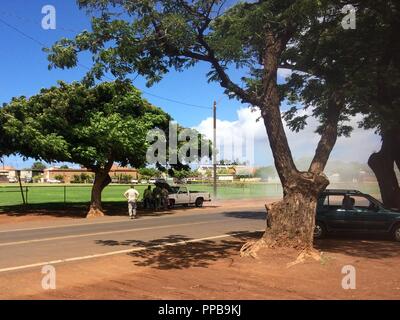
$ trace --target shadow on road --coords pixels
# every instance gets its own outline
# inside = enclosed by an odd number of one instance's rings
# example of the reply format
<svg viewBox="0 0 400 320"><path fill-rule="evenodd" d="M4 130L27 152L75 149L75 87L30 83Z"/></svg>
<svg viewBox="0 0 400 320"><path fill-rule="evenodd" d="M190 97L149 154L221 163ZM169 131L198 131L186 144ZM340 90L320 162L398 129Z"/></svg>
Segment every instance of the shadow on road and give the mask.
<svg viewBox="0 0 400 320"><path fill-rule="evenodd" d="M264 212L245 211L239 211L241 212L226 212L225 211L224 216L228 217L244 219L249 219L266 220L266 213Z"/></svg>
<svg viewBox="0 0 400 320"><path fill-rule="evenodd" d="M172 235L158 239L148 241L134 240L119 241L109 240L100 240L95 243L106 246L129 246L135 248L147 248L145 250L129 253L130 256L134 258L133 263L138 266L148 266L153 268L165 270L172 269L183 269L195 267L208 267L212 262L226 258L233 254L237 254L242 245L247 241L258 238L263 234L259 232L238 231L230 233L232 238L221 240L206 240L198 242L192 242L175 245L164 245L167 243L173 244L193 240L183 235Z"/></svg>
<svg viewBox="0 0 400 320"><path fill-rule="evenodd" d="M62 217L79 218L85 218L86 216L88 205L87 203L66 203L68 204L60 203L42 203L40 204L19 205L1 206L0 209L0 215L17 216L35 215L42 216Z"/></svg>
<svg viewBox="0 0 400 320"><path fill-rule="evenodd" d="M23 205L3 206L0 207L0 215L17 216L33 215L59 217L63 218L67 217L80 219L85 218L89 207L89 203L85 202L83 203L47 203ZM126 202L104 202L103 207L107 216L127 216L128 214ZM183 211L193 210L194 207L190 206L188 207L177 207L170 210L161 210L157 211L149 210L144 210L139 207L138 212L138 216L161 216L170 214L174 214L176 210ZM202 208L197 208L197 210L203 210L207 208L217 208L218 206L208 205Z"/></svg>

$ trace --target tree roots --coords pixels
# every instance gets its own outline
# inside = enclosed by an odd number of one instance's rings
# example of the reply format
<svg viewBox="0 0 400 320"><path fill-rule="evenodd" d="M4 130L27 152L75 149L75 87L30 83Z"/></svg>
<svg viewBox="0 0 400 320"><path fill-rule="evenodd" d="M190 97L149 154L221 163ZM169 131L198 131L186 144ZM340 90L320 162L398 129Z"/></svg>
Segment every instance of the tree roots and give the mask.
<svg viewBox="0 0 400 320"><path fill-rule="evenodd" d="M264 238L260 238L262 239L247 242L245 245L243 245L240 251L240 257L250 257L256 259L258 258L257 252L262 248L273 248L277 246L271 241ZM304 263L308 259L313 259L316 261L322 261L322 253L317 250L312 248L303 249L299 254L295 261L287 264L287 269L298 264Z"/></svg>
<svg viewBox="0 0 400 320"><path fill-rule="evenodd" d="M296 260L292 262L287 264L287 268L289 268L293 266L298 264L303 263L308 259L311 258L319 262L322 260L322 253L315 249L311 248L309 249L305 249L302 251L301 251Z"/></svg>
<svg viewBox="0 0 400 320"><path fill-rule="evenodd" d="M264 238L261 238L261 239L250 241L243 245L240 251L240 256L243 257L247 257L258 258L257 253L261 248L270 247L267 242Z"/></svg>
<svg viewBox="0 0 400 320"><path fill-rule="evenodd" d="M90 208L89 212L87 214L86 218L91 218L102 217L104 216L104 212L101 210L94 208Z"/></svg>

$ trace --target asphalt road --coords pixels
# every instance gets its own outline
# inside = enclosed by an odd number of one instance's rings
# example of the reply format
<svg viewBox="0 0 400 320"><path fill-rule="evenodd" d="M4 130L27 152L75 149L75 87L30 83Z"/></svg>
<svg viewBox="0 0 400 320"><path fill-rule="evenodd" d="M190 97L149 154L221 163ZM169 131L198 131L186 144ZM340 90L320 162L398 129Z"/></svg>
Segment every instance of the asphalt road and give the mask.
<svg viewBox="0 0 400 320"><path fill-rule="evenodd" d="M150 217L144 217L134 220L130 220L126 217L109 217L88 221L73 221L69 224L65 222L50 221L32 226L0 226L0 274L18 270L23 270L47 264L57 264L127 253L165 245L180 245L190 242L211 241L228 238L232 235L252 232L264 229L265 225L265 210L257 206L248 209L232 208L225 210L218 207L212 207L197 209L176 210L173 214Z"/></svg>

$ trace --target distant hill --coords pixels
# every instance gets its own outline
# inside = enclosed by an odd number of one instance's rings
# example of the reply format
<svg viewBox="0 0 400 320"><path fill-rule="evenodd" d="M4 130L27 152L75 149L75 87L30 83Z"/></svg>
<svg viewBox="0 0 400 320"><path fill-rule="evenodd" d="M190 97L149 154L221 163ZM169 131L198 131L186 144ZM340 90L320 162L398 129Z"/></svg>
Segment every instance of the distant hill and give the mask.
<svg viewBox="0 0 400 320"><path fill-rule="evenodd" d="M329 177L332 179L337 179L337 182L351 182L355 180L358 181L375 181L375 176L373 172L365 162L365 164L357 162L346 162L339 160L332 159L329 160L324 172ZM277 172L274 166L267 166L265 167L261 167L256 169L255 176L266 180L276 179L278 176ZM309 168L312 158L305 157L295 160L296 165L299 170L304 170L305 172ZM400 179L399 172L397 169L397 174Z"/></svg>

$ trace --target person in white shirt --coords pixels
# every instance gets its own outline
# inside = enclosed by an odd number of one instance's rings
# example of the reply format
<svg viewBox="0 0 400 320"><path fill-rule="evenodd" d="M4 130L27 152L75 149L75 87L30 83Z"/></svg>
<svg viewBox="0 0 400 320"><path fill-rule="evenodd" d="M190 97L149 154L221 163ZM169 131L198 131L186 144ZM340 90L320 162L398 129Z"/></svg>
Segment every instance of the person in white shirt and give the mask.
<svg viewBox="0 0 400 320"><path fill-rule="evenodd" d="M128 209L129 215L131 219L136 219L137 202L137 198L138 200L140 194L139 193L135 188L134 186L131 186L131 188L127 190L124 194L125 197L128 201Z"/></svg>

